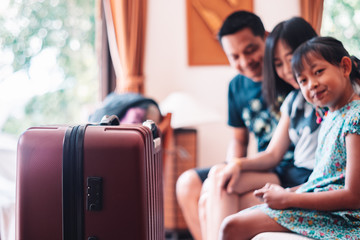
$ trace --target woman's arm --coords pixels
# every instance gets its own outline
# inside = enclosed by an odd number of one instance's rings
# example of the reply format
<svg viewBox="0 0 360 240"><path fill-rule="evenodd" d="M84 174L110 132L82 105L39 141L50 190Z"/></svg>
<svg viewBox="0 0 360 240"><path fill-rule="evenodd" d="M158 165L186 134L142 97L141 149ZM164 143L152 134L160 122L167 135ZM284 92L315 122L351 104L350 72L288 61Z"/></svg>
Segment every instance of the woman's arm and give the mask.
<svg viewBox="0 0 360 240"><path fill-rule="evenodd" d="M229 162L220 173L221 175L219 178L219 188L227 188L229 193L232 192L236 183L240 176L240 171L265 171L269 170L277 165L282 159L290 144L290 140L288 131L290 122L290 118L286 115L283 115L281 118L269 145L265 151L256 154L252 157L244 158L238 158L235 160Z"/></svg>
<svg viewBox="0 0 360 240"><path fill-rule="evenodd" d="M344 189L323 192L309 193L296 193L288 192L283 189L275 187L270 187L267 189L260 189L263 199L271 208L278 209L283 209L292 207L324 211L331 211L349 209L360 209L360 173L360 135L354 134L348 134L346 137L347 160L345 185Z"/></svg>
<svg viewBox="0 0 360 240"><path fill-rule="evenodd" d="M243 171L252 170L250 171L268 170L278 165L282 159L289 147L290 143L289 133L290 119L288 115L283 114L281 117L279 122L276 128L273 136L266 150L258 153L253 156L246 158L241 159L241 170Z"/></svg>

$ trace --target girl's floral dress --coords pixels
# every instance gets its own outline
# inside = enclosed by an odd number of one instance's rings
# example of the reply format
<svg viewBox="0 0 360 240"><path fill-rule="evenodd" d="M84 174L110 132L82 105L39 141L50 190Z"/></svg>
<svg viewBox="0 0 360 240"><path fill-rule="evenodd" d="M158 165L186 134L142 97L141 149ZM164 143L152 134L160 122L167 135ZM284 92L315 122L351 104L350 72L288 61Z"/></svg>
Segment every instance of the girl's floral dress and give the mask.
<svg viewBox="0 0 360 240"><path fill-rule="evenodd" d="M346 175L346 147L345 138L348 133L360 135L360 100L354 100L340 109L333 112L329 112L321 125L319 136L319 142L316 154L316 161L314 171L310 176L308 181L297 190L298 193L305 192L313 192L330 191L344 188ZM294 232L316 239L360 239L360 210L334 211L320 211L299 209L274 210L263 204L255 207L264 212L284 227Z"/></svg>

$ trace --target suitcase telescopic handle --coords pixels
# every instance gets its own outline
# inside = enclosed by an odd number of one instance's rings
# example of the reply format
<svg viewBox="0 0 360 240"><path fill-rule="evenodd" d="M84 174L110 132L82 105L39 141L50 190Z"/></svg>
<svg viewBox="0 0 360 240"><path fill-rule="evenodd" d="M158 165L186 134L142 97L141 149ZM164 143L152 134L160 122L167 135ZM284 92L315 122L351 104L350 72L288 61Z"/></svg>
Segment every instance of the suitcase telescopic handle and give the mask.
<svg viewBox="0 0 360 240"><path fill-rule="evenodd" d="M112 116L106 115L104 115L99 124L102 125L112 125L112 126L116 125L120 125L120 121L118 117L115 115L110 115Z"/></svg>
<svg viewBox="0 0 360 240"><path fill-rule="evenodd" d="M159 136L159 131L157 126L153 120L147 120L143 122L142 125L150 129L151 130L154 142L154 146L156 149L156 147L161 145L161 140ZM110 115L105 115L101 120L99 124L99 125L104 126L113 126L120 125L120 121L118 117L119 116L114 115L108 116Z"/></svg>

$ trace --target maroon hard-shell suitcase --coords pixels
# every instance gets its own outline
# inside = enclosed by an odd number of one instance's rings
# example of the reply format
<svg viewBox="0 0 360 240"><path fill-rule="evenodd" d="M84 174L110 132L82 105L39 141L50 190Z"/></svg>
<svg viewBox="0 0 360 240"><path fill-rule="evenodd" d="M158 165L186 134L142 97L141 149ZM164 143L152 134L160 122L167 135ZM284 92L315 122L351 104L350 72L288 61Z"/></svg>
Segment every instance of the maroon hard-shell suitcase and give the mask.
<svg viewBox="0 0 360 240"><path fill-rule="evenodd" d="M24 132L19 140L18 147L16 220L16 240L99 240L122 239L155 240L164 239L163 214L162 159L160 138L156 136L156 129L149 130L155 125L147 126L139 125L105 126L97 125L33 127Z"/></svg>

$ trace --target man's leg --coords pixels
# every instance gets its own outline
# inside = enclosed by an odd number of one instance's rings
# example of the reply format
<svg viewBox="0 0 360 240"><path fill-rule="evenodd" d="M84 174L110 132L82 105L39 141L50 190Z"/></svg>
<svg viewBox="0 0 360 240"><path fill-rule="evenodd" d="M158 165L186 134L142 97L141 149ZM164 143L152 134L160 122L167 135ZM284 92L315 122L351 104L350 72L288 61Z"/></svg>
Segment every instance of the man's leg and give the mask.
<svg viewBox="0 0 360 240"><path fill-rule="evenodd" d="M245 239L250 239L260 233L265 232L290 232L289 230L283 227L274 220L260 210L255 209L234 214L225 218L221 226L218 240L219 239L226 240L234 239L238 240Z"/></svg>
<svg viewBox="0 0 360 240"><path fill-rule="evenodd" d="M221 172L225 165L226 164L217 165L212 168L211 169L205 185L206 186L205 195L202 195L201 198L206 197L205 205L200 206L199 212L206 216L205 219L206 221L201 224L202 228L202 236L208 240L214 240L218 238L219 229L221 223L226 216L236 213L239 209L238 204L239 196L234 194L228 194L224 191L220 191L220 194L217 188L217 175ZM201 212L205 211L205 213Z"/></svg>
<svg viewBox="0 0 360 240"><path fill-rule="evenodd" d="M194 169L190 169L181 174L177 181L176 186L176 195L178 203L182 211L183 215L188 227L191 234L192 234L193 238L197 240L201 240L201 232L199 219L198 208L198 204L200 196L202 186L202 182L197 173Z"/></svg>
<svg viewBox="0 0 360 240"><path fill-rule="evenodd" d="M208 196L207 190L208 184L208 180L206 179L203 184L201 194L198 205L198 209L199 217L201 232L202 239L206 240L207 238L208 240L206 233L207 220L206 215L206 208Z"/></svg>

